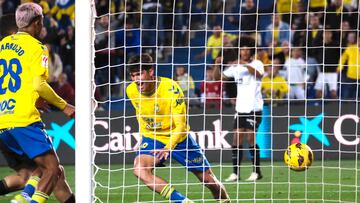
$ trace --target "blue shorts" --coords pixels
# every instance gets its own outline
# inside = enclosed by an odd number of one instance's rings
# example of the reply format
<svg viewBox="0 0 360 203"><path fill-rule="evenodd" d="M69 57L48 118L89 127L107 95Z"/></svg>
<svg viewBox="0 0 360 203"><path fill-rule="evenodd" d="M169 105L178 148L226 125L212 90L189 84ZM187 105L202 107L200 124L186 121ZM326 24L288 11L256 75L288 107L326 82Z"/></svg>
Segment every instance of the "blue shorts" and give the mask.
<svg viewBox="0 0 360 203"><path fill-rule="evenodd" d="M44 124L41 122L37 122L25 127L17 127L9 129L1 130L0 133L0 139L1 141L9 151L14 153L20 156L26 155L28 158L33 159L38 156L47 152L53 150L53 146L49 137L44 129Z"/></svg>
<svg viewBox="0 0 360 203"><path fill-rule="evenodd" d="M209 169L210 165L200 147L192 137L189 134L186 139L182 142L176 145L175 149L171 151L171 157L184 166L190 171L205 171ZM143 136L139 151L137 152L136 156L143 154L154 156L155 155L150 152L155 149L162 149L166 145L159 141ZM161 161L162 162L166 161L163 158Z"/></svg>

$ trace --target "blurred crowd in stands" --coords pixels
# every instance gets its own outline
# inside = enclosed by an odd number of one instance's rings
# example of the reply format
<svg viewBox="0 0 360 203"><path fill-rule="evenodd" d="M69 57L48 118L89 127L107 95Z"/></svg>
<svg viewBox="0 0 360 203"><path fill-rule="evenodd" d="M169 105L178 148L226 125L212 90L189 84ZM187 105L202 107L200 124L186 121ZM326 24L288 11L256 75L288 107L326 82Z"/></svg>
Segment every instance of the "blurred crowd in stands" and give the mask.
<svg viewBox="0 0 360 203"><path fill-rule="evenodd" d="M214 80L211 73L215 58L223 56L224 68L237 61L241 36L249 36L255 40L257 45L256 57L264 63L266 72L262 80L263 95L268 103L276 104L287 101L286 99L305 100L324 101L342 99L356 99L360 90L358 79L360 75L359 6L357 0L279 0L275 2L262 0L195 0L191 1L179 0L170 1L162 0L96 0L97 17L95 26L96 36L95 44L96 54L95 64L96 70L97 98L101 101L111 101L117 98L124 98L124 90L129 80L123 65L131 56L143 52L151 53L155 59L159 74L161 75L160 65L172 71L166 75L178 81L188 98L190 106L199 106L204 103L206 107L220 107L221 100L230 105L235 103L236 89L234 82L226 83ZM177 56L175 48L189 48L188 54ZM187 63L176 64L177 57L188 57ZM191 65L200 63L202 71L192 71Z"/></svg>
<svg viewBox="0 0 360 203"><path fill-rule="evenodd" d="M39 4L43 7L44 21L44 27L41 33L40 41L47 46L49 53L49 75L48 82L58 94L68 102L74 105L75 101L75 29L74 25L75 11L75 0L65 0L61 1L57 0L0 0L0 13L1 21L0 28L1 34L0 39L16 32L16 27L13 31L9 31L11 26L16 26L15 22L15 11L18 5L27 2L34 2Z"/></svg>
<svg viewBox="0 0 360 203"><path fill-rule="evenodd" d="M124 99L125 88L129 81L125 68L126 61L132 56L144 52L150 53L154 57L158 73L177 80L189 99L189 104L196 107L205 103L207 107L220 107L220 100L229 105L234 104L233 100L236 96L236 87L234 82L215 81L211 73L215 59L222 56L224 69L238 59L242 36L249 36L257 42L256 57L265 64L265 73L262 83L263 93L268 102L274 104L288 101L287 99L302 100L306 99L315 101L348 100L357 99L360 92L359 79L360 75L359 0L275 0L203 0L176 0L172 1L162 0L95 0L96 15L95 24L95 79L96 89L95 98L102 103ZM50 49L50 74L49 81L57 91L73 103L74 97L74 14L74 0L32 0L44 7L45 25L41 39ZM18 5L27 0L0 0L0 16L13 13ZM182 53L177 52L182 48Z"/></svg>

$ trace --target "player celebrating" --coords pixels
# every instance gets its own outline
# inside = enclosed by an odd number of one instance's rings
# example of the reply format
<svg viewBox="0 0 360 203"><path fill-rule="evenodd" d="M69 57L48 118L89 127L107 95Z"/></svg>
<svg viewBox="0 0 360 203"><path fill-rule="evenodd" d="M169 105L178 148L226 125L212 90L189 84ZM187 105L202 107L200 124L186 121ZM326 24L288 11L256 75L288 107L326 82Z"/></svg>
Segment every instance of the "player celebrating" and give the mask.
<svg viewBox="0 0 360 203"><path fill-rule="evenodd" d="M19 29L19 33L7 37L2 40L0 44L0 100L2 108L0 110L0 139L4 146L13 153L21 156L25 155L34 161L41 172L42 176L37 186L36 192L27 200L33 203L45 203L50 195L59 179L63 174L58 158L46 133L38 111L34 105L39 96L60 109L69 116L73 115L75 108L68 104L56 94L46 82L48 74L47 66L48 55L46 47L41 44L38 39L43 26L43 20L42 9L39 5L32 3L27 3L19 6L16 11L16 23Z"/></svg>
<svg viewBox="0 0 360 203"><path fill-rule="evenodd" d="M143 54L140 56L135 56L129 60L128 70L133 82L128 86L126 91L129 98L136 111L140 132L142 135L142 141L140 147L134 162L134 174L150 188L165 198L177 203L186 202L193 202L174 189L175 188L161 178L153 174L153 170L157 164L162 163L170 157L172 157L184 166L190 171L202 182L210 189L215 199L225 202L231 202L223 185L218 181L213 173L207 160L197 143L187 133L189 129L186 119L186 106L183 93L181 89L176 82L168 78L160 77L156 77L151 56L147 54Z"/></svg>
<svg viewBox="0 0 360 203"><path fill-rule="evenodd" d="M259 148L255 141L255 133L261 121L262 110L263 106L263 101L261 93L261 79L264 73L264 66L262 62L254 58L255 52L255 42L251 38L245 37L240 38L240 59L237 61L222 73L222 80L226 80L229 78L234 78L237 85L236 112L234 123L234 132L232 152L233 172L225 181L235 181L240 179L240 166L243 154L243 144L244 136L247 136L247 141L250 146L249 148L252 160L254 166L253 171L247 181L254 181L262 178L260 170L260 161ZM214 72L214 76L217 80L221 78L220 68L219 67L222 59L220 57L216 59Z"/></svg>

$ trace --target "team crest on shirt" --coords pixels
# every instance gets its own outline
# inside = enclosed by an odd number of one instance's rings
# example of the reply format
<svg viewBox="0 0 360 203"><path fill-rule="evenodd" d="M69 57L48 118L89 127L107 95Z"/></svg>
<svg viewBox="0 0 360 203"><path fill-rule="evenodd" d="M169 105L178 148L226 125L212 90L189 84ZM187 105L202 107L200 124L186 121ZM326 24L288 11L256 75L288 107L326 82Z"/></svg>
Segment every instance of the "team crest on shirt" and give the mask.
<svg viewBox="0 0 360 203"><path fill-rule="evenodd" d="M157 114L160 110L160 108L158 104L155 104L154 109L154 110Z"/></svg>
<svg viewBox="0 0 360 203"><path fill-rule="evenodd" d="M46 55L42 55L42 61L41 59L42 63L42 66L46 68L48 68L48 57Z"/></svg>

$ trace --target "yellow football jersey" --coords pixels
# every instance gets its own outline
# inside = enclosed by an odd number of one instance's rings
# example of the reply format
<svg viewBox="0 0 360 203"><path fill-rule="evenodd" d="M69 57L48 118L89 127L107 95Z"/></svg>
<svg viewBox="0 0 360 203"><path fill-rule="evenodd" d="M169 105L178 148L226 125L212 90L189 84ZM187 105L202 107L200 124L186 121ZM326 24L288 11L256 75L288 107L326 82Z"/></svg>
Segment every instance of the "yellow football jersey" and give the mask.
<svg viewBox="0 0 360 203"><path fill-rule="evenodd" d="M35 106L35 104L39 96L33 86L33 80L34 76L42 76L46 78L48 77L48 50L41 42L24 32L19 32L5 38L0 42L0 129L16 127L22 127L27 126L35 122L41 121L40 115Z"/></svg>
<svg viewBox="0 0 360 203"><path fill-rule="evenodd" d="M134 81L128 86L126 92L133 105L136 110L137 120L138 118L140 132L143 136L158 140L166 145L166 148L172 149L179 143L186 139L187 133L189 129L186 118L186 106L183 93L181 89L177 83L169 78L159 77L158 79L157 88L154 94L150 96L142 95L138 90L137 86Z"/></svg>

